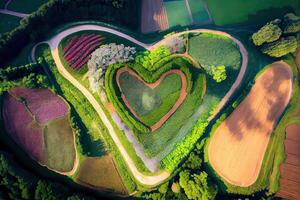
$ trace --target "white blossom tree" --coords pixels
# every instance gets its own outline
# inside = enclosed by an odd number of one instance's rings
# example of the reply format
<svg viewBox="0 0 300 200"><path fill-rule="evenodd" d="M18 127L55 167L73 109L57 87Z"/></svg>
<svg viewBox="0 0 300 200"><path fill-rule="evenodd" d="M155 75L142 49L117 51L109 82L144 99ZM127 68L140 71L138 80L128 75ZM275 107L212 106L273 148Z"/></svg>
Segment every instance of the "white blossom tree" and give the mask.
<svg viewBox="0 0 300 200"><path fill-rule="evenodd" d="M93 92L97 92L101 90L102 87L103 89L104 83L104 75L107 68L110 65L118 63L124 63L134 59L134 55L136 51L135 47L124 46L123 44L118 45L114 43L109 43L111 44L103 45L92 53L91 58L88 62L88 76L90 87L91 88Z"/></svg>

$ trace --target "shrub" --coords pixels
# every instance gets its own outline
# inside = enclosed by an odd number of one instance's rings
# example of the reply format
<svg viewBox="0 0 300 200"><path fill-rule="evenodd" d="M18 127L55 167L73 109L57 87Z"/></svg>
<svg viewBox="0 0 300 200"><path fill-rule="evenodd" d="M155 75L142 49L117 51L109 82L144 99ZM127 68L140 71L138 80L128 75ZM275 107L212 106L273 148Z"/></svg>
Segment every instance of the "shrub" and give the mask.
<svg viewBox="0 0 300 200"><path fill-rule="evenodd" d="M118 45L114 43L110 43L110 44L102 46L92 53L90 60L88 62L88 72L90 88L91 88L93 92L99 91L103 85L103 77L108 66L117 63L124 63L133 60L133 56L136 52L135 48L127 46L127 47L122 44Z"/></svg>
<svg viewBox="0 0 300 200"><path fill-rule="evenodd" d="M158 69L154 67L160 67L154 64L163 58L168 56L171 54L169 49L166 46L162 45L158 47L157 48L150 51L146 51L140 54L135 58L135 62L139 64L149 71L154 71Z"/></svg>
<svg viewBox="0 0 300 200"><path fill-rule="evenodd" d="M257 46L259 46L263 44L263 43L267 43L275 41L279 39L282 33L282 31L278 25L271 22L269 22L261 28L255 33L251 36L253 43Z"/></svg>
<svg viewBox="0 0 300 200"><path fill-rule="evenodd" d="M227 76L226 74L226 70L224 65L219 65L221 66L211 66L208 68L207 69L208 74L211 75L214 80L218 83L222 82L222 81L226 80Z"/></svg>
<svg viewBox="0 0 300 200"><path fill-rule="evenodd" d="M263 46L262 51L263 53L268 55L272 57L281 57L290 53L292 53L296 51L298 43L296 37L292 36L290 36L286 38L282 38L281 40Z"/></svg>

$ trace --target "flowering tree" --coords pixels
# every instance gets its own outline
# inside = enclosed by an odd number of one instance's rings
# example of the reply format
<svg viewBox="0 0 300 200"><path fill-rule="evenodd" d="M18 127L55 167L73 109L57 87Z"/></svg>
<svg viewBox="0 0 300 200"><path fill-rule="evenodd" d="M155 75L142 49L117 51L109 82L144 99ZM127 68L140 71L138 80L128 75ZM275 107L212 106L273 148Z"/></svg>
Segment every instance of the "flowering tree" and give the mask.
<svg viewBox="0 0 300 200"><path fill-rule="evenodd" d="M134 59L133 55L137 52L136 51L135 47L127 47L122 44L118 45L114 43L109 43L111 44L101 46L101 47L96 50L92 53L91 58L88 62L88 76L90 87L94 93L95 92L100 91L104 84L104 82L103 78L106 70L108 66L113 64L120 63L124 63Z"/></svg>

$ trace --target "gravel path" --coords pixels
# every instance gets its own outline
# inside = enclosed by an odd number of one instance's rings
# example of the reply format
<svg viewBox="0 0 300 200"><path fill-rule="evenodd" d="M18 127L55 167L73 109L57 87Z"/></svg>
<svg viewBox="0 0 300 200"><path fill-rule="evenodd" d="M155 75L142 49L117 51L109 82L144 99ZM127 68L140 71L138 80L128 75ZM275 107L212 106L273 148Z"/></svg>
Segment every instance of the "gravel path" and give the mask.
<svg viewBox="0 0 300 200"><path fill-rule="evenodd" d="M26 14L18 12L8 10L4 9L0 9L0 13L14 16L21 18L23 18L27 16L29 16L29 14Z"/></svg>
<svg viewBox="0 0 300 200"><path fill-rule="evenodd" d="M129 169L137 181L144 185L153 186L158 184L167 179L170 175L170 173L165 171L157 172L156 175L146 175L140 172L136 167L133 161L129 155L121 142L118 137L111 123L108 119L101 107L91 93L79 82L66 70L60 59L58 49L59 44L62 39L73 33L85 30L95 30L108 32L124 38L141 46L149 50L156 47L161 44L165 43L169 39L176 36L190 32L210 32L223 35L228 37L232 39L239 47L242 55L243 60L240 72L236 81L229 91L223 99L212 117L213 118L219 109L223 107L230 97L234 92L241 82L245 72L247 66L248 60L247 52L242 43L228 34L220 31L216 31L204 29L199 29L190 31L186 31L179 33L173 35L153 45L145 44L125 34L110 28L100 26L96 25L79 25L68 29L60 33L47 42L50 46L52 55L56 65L60 73L78 89L79 89L88 100L94 108L103 122L106 126L113 140L118 148L126 163ZM134 142L133 145L134 149L143 149L138 142ZM149 161L153 163L159 163L156 161L154 162L150 159ZM135 137L133 136L134 140L136 141ZM126 134L128 138L130 137Z"/></svg>

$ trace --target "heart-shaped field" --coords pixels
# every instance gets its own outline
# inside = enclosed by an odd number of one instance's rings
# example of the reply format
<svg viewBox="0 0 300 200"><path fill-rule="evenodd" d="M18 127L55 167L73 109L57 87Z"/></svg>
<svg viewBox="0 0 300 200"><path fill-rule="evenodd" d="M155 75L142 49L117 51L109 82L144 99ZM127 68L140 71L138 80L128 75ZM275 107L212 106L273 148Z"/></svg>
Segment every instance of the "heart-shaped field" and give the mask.
<svg viewBox="0 0 300 200"><path fill-rule="evenodd" d="M176 69L172 69L162 74L160 78L153 83L147 83L137 74L131 69L127 67L122 67L117 71L116 76L116 80L119 88L122 93L121 95L122 99L132 114L140 121L146 125L149 126L151 131L157 130L178 108L182 104L186 97L187 93L187 80L185 74L180 70Z"/></svg>
<svg viewBox="0 0 300 200"><path fill-rule="evenodd" d="M194 68L192 63L189 59L178 56L172 56L155 64L159 66L156 71L149 71L142 66L136 63L128 64L126 66L114 65L109 67L106 73L106 90L108 98L112 102L118 113L130 128L144 133L147 132L154 132L160 128L180 107L183 104L193 85L191 69Z"/></svg>

